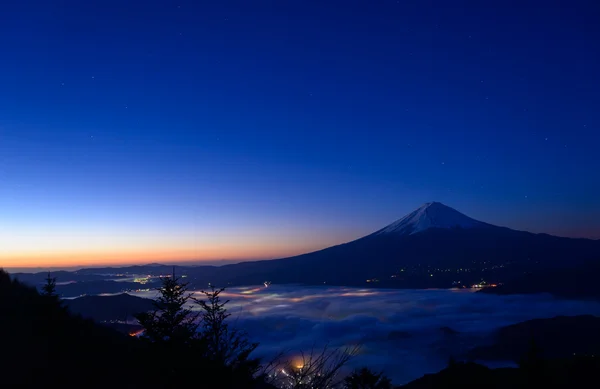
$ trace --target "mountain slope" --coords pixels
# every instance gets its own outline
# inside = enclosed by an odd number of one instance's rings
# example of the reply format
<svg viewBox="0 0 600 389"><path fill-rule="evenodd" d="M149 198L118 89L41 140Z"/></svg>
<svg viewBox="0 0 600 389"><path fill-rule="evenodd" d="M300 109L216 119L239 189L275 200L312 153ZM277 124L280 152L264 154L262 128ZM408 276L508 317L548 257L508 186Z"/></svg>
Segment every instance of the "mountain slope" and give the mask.
<svg viewBox="0 0 600 389"><path fill-rule="evenodd" d="M210 279L204 279L201 275L198 280L222 285L259 284L267 280L277 283L294 283L352 285L373 285L389 287L450 287L455 280L465 283L479 282L482 278L496 282L514 278L539 267L554 268L569 265L573 266L587 260L600 260L600 242L591 240L562 238L543 234L536 234L499 227L475 220L443 204L434 202L426 204L403 218L376 232L354 241L307 254L276 260L248 262L216 268L210 272Z"/></svg>
<svg viewBox="0 0 600 389"><path fill-rule="evenodd" d="M146 368L152 361L142 344L117 332L95 324L91 321L70 315L55 299L40 296L36 290L10 278L11 277L0 269L0 334L2 334L2 351L3 359L0 369L3 388L37 388L47 386L52 382L60 383L60 388L100 388L115 387L115 377L119 377L123 387L146 387L153 382L148 378L150 370ZM131 376L131 370L140 372Z"/></svg>

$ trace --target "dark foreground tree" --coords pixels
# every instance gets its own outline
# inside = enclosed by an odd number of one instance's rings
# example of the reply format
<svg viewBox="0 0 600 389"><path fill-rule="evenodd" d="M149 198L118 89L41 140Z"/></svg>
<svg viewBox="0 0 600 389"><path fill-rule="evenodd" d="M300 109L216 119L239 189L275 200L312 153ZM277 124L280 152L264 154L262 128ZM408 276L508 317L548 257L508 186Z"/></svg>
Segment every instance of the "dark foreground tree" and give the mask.
<svg viewBox="0 0 600 389"><path fill-rule="evenodd" d="M249 342L244 332L229 326L226 319L230 316L225 307L227 303L219 298L224 289L202 292L204 299L195 299L188 291L188 284L183 282L173 274L172 277L163 278L158 297L154 304L155 309L151 312L134 315L145 330L142 336L151 346L151 351L155 360L154 370L161 373L156 375L156 382L167 387L184 387L191 384L201 384L211 376L209 388L218 389L255 388L262 380L256 375L260 368L260 360L249 357L258 345ZM194 312L189 304L193 299L200 307L200 312Z"/></svg>
<svg viewBox="0 0 600 389"><path fill-rule="evenodd" d="M46 282L42 287L42 295L50 297L52 296L56 296L56 278L51 276L50 272L48 272L47 277L45 280Z"/></svg>
<svg viewBox="0 0 600 389"><path fill-rule="evenodd" d="M201 325L199 335L200 342L204 348L204 357L212 367L221 371L224 377L231 377L227 382L223 382L224 387L252 387L255 383L257 378L262 378L256 376L261 366L259 359L250 356L259 344L250 342L245 332L230 326L227 320L230 315L225 307L229 300L221 301L221 294L225 289L216 289L211 285L211 291L202 291L203 299L194 299L201 309L200 318Z"/></svg>
<svg viewBox="0 0 600 389"><path fill-rule="evenodd" d="M153 383L158 387L184 387L191 382L189 376L196 364L194 348L198 346L197 342L198 314L191 310L190 301L191 295L187 290L189 284L181 282L174 272L171 277L162 277L161 286L157 289L159 294L154 303L154 311L135 314L134 316L142 327L144 331L140 338L148 344L151 361L151 370L156 372Z"/></svg>
<svg viewBox="0 0 600 389"><path fill-rule="evenodd" d="M327 389L340 388L343 384L343 377L341 377L341 369L359 352L359 346L351 346L341 349L330 348L327 345L320 350L313 349L307 354L301 351L300 356L283 363L279 367L269 378L269 382L281 389L310 389L314 388L323 389Z"/></svg>
<svg viewBox="0 0 600 389"><path fill-rule="evenodd" d="M189 344L194 340L198 326L197 320L199 315L193 312L188 304L192 295L187 292L188 284L182 283L173 271L172 277L163 277L161 280L162 284L158 289L159 295L154 304L154 311L141 313L134 315L144 329L142 337L154 343Z"/></svg>
<svg viewBox="0 0 600 389"><path fill-rule="evenodd" d="M383 375L383 373L373 373L370 369L366 368L362 368L361 370L353 372L352 374L344 379L344 389L392 389L392 385L390 379Z"/></svg>

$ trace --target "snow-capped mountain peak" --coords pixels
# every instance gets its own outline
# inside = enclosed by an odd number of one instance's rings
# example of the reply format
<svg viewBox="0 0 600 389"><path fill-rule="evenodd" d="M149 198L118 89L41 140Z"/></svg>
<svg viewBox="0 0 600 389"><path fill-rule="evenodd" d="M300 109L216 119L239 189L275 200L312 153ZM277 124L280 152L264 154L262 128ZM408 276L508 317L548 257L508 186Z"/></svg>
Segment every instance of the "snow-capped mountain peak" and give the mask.
<svg viewBox="0 0 600 389"><path fill-rule="evenodd" d="M445 229L456 228L462 228L466 229L490 226L487 224L473 219L439 202L430 202L424 204L414 211L393 223L375 233L376 235L385 234L393 234L410 235L432 228L441 228Z"/></svg>

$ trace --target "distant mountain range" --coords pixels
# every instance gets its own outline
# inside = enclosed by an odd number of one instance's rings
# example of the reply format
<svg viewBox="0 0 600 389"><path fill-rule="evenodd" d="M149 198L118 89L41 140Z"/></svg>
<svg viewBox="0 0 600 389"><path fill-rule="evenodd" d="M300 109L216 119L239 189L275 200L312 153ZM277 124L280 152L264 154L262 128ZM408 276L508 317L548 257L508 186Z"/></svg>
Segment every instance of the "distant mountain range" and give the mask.
<svg viewBox="0 0 600 389"><path fill-rule="evenodd" d="M307 254L281 259L246 262L221 266L175 266L176 274L187 276L192 288L205 288L209 283L220 286L263 284L264 282L404 288L445 288L455 286L478 284L483 280L489 283L504 283L541 270L575 268L591 262L600 263L600 240L566 238L514 230L493 225L473 219L439 202L429 202L399 220L360 239ZM105 273L152 274L171 274L172 267L158 264L121 268L83 269L71 274L93 281L92 275Z"/></svg>

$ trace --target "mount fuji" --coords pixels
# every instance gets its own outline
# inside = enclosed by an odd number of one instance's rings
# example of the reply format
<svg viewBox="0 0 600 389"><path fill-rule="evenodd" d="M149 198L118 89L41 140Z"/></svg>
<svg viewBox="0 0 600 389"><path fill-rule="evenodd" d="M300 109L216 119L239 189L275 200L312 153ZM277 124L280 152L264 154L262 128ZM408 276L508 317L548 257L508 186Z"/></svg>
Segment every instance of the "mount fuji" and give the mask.
<svg viewBox="0 0 600 389"><path fill-rule="evenodd" d="M565 266L576 266L589 261L600 261L600 241L557 237L546 234L536 234L492 225L469 217L450 207L438 202L428 202L393 223L362 238L318 251L288 258L240 263L215 268L207 272L208 281L224 285L261 284L266 281L274 283L289 283L392 287L402 288L449 287L459 282L463 284L479 283L482 279L491 282L503 282L540 268L559 268Z"/></svg>
<svg viewBox="0 0 600 389"><path fill-rule="evenodd" d="M177 274L186 274L192 287L205 288L208 283L218 286L287 284L291 283L321 285L368 286L395 288L447 288L456 285L480 284L482 280L492 283L505 283L522 278L526 275L547 272L551 274L569 274L569 268L579 272L594 274L600 271L600 240L574 239L514 230L509 228L495 226L472 218L439 202L431 202L424 204L409 214L390 224L359 239L313 252L288 258L247 262L218 266L178 266ZM122 269L135 274L159 274L165 271L172 271L170 267L142 266ZM85 269L78 273L92 272L97 274L101 269ZM560 277L547 278L553 284L560 283Z"/></svg>

